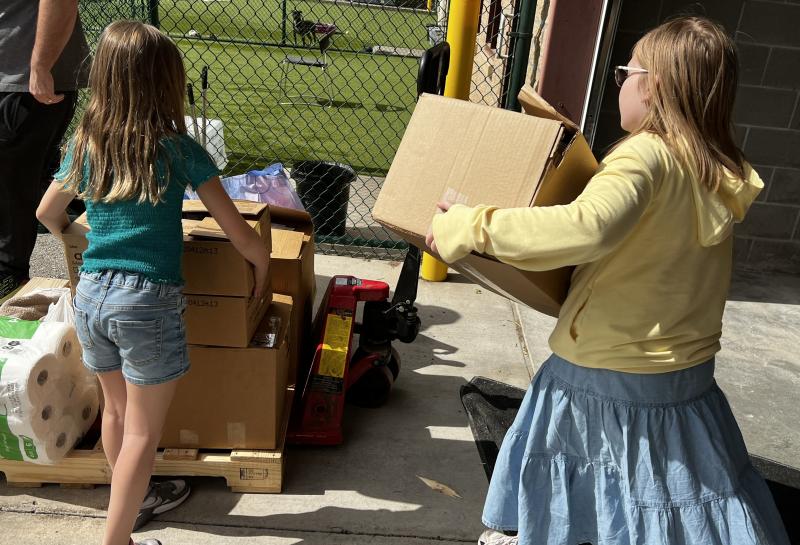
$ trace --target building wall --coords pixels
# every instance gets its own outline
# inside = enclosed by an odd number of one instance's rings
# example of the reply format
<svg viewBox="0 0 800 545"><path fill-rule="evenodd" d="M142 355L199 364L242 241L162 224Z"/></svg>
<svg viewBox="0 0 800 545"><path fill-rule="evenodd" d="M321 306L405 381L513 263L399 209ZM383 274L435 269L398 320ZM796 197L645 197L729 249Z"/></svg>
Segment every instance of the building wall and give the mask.
<svg viewBox="0 0 800 545"><path fill-rule="evenodd" d="M680 14L701 14L717 20L734 36L740 59L740 83L737 94L734 117L737 139L747 158L760 174L766 186L743 223L736 228L735 263L741 268L800 273L800 105L800 0L711 0L689 2L685 0L624 0L612 58L612 66L627 63L632 47L643 33L669 17ZM619 126L616 86L609 74L593 148L598 157L623 134Z"/></svg>

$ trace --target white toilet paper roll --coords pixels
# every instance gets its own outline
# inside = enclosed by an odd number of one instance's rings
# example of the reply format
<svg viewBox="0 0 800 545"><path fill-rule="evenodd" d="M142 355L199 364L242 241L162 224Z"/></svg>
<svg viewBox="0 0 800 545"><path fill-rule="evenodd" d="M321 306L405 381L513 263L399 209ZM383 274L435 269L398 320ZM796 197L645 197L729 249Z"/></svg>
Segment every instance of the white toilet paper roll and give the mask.
<svg viewBox="0 0 800 545"><path fill-rule="evenodd" d="M80 359L82 350L74 326L65 323L57 322L43 322L36 331L30 341L33 346L43 352L50 353L63 360L74 362Z"/></svg>
<svg viewBox="0 0 800 545"><path fill-rule="evenodd" d="M39 464L55 464L61 461L74 447L80 436L77 423L71 416L65 415L57 419L53 425L53 429L44 439L23 442L23 458L27 461Z"/></svg>
<svg viewBox="0 0 800 545"><path fill-rule="evenodd" d="M65 396L57 389L56 385L51 383L45 390L42 401L34 405L23 403L14 409L10 409L7 416L9 431L19 437L26 437L36 440L44 440L56 429L55 427L62 416L63 409L66 404Z"/></svg>
<svg viewBox="0 0 800 545"><path fill-rule="evenodd" d="M47 354L30 348L9 356L5 362L0 364L0 395L7 407L9 415L16 407L38 406L44 402L44 395L50 390L50 386L60 380L65 374L65 368L53 354Z"/></svg>
<svg viewBox="0 0 800 545"><path fill-rule="evenodd" d="M68 407L63 413L72 416L78 424L79 432L83 435L95 421L99 411L99 396L98 389L93 386L85 386L76 393L68 402Z"/></svg>

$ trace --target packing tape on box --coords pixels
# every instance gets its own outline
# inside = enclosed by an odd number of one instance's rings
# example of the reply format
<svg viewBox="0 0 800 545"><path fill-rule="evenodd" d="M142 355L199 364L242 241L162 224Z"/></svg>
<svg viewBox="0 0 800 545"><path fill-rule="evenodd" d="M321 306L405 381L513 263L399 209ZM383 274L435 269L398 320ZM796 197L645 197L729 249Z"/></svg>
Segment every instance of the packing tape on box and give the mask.
<svg viewBox="0 0 800 545"><path fill-rule="evenodd" d="M244 446L246 441L246 425L242 422L227 422L227 434L229 443L233 445Z"/></svg>
<svg viewBox="0 0 800 545"><path fill-rule="evenodd" d="M199 434L193 430L181 429L179 433L179 440L182 446L199 446Z"/></svg>

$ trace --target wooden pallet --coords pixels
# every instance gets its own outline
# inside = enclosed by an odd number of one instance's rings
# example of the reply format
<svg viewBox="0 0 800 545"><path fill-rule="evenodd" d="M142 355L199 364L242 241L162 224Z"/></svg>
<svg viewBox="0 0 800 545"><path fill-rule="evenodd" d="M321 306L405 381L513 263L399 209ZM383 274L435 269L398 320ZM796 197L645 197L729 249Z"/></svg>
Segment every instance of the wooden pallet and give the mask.
<svg viewBox="0 0 800 545"><path fill-rule="evenodd" d="M280 443L275 450L252 450L206 451L202 449L161 449L157 454L154 474L159 476L204 477L224 477L231 491L243 493L281 493L285 471L284 451L287 425L293 396L288 392L284 413L284 420ZM4 473L9 487L29 488L40 487L46 483L58 484L66 488L91 488L95 485L111 483L111 472L99 442L94 449L74 449L61 463L52 466L0 459L0 472Z"/></svg>

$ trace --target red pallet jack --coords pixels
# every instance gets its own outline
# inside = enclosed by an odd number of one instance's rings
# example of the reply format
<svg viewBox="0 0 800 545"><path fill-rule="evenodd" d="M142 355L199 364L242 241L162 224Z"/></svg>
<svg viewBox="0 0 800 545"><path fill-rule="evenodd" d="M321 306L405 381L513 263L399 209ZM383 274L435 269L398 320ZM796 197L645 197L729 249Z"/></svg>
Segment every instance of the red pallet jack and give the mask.
<svg viewBox="0 0 800 545"><path fill-rule="evenodd" d="M420 329L420 322L415 305L422 252L410 245L393 298L389 303L389 285L383 282L358 279L352 276L335 276L330 282L314 325L316 349L308 367L300 376L306 379L290 420L287 441L294 444L319 445L337 445L343 442L342 425L345 401L364 407L379 407L386 402L400 370L400 357L391 344L395 340L410 344L416 338ZM449 63L449 44L443 42L426 51L420 61L417 90L419 96L422 92L443 94ZM363 317L360 323L356 321L359 304L363 304ZM357 348L353 349L353 334L359 335Z"/></svg>
<svg viewBox="0 0 800 545"><path fill-rule="evenodd" d="M358 279L352 276L337 275L331 279L314 326L317 345L299 402L294 408L287 439L291 444L322 445L337 445L343 442L342 426L345 400L357 406L374 408L384 404L400 371L400 358L391 341L413 342L421 327L415 304L421 252L412 246L406 257L394 298L389 302L389 285L384 282ZM364 305L362 322L356 322L359 305ZM354 333L359 335L357 347L353 342Z"/></svg>

